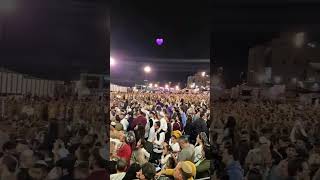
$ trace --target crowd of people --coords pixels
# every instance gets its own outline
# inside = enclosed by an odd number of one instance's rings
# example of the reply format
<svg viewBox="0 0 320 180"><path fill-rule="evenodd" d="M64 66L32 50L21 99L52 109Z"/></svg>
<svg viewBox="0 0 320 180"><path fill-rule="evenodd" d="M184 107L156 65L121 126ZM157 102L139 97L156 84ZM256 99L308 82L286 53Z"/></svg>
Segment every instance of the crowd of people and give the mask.
<svg viewBox="0 0 320 180"><path fill-rule="evenodd" d="M296 102L255 101L255 102L236 100L225 100L215 102L211 112L212 116L212 122L210 126L210 134L211 146L213 154L213 174L212 179L219 179L240 180L244 179L251 180L320 180L320 124L319 122L320 112L319 108L311 105L302 105Z"/></svg>
<svg viewBox="0 0 320 180"><path fill-rule="evenodd" d="M106 139L106 119L108 112L105 99L96 96L86 97L71 96L67 97L34 97L30 96L20 97L13 96L11 97L2 97L2 112L0 124L0 180L105 180L109 178L109 174L107 170L108 157Z"/></svg>
<svg viewBox="0 0 320 180"><path fill-rule="evenodd" d="M150 93L134 92L132 93L111 93L110 104L110 157L109 168L111 180L125 180L138 179L142 180L161 179L175 179L180 180L205 178L210 179L210 165L212 160L210 150L211 150L208 137L209 133L210 119L209 94L161 93Z"/></svg>

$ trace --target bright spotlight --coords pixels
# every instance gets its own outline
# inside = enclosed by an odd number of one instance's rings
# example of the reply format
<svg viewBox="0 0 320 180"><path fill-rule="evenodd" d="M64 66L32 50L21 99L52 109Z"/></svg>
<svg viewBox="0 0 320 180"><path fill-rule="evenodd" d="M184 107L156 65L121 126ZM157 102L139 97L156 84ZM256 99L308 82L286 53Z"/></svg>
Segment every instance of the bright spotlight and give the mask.
<svg viewBox="0 0 320 180"><path fill-rule="evenodd" d="M151 71L151 67L150 66L146 66L145 65L144 70L146 73L150 73Z"/></svg>
<svg viewBox="0 0 320 180"><path fill-rule="evenodd" d="M201 73L202 77L205 77L206 73L207 72L203 72Z"/></svg>

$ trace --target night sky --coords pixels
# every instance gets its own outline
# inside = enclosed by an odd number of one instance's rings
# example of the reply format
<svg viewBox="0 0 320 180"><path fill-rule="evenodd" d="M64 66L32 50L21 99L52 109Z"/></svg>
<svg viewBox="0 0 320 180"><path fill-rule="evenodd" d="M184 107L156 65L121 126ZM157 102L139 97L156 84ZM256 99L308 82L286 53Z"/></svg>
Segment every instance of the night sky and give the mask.
<svg viewBox="0 0 320 180"><path fill-rule="evenodd" d="M0 65L12 70L40 77L64 80L79 78L79 72L88 72L105 73L108 66L109 52L109 38L108 21L109 13L107 1L89 0L65 0L61 1L51 0L32 0L28 1L16 0L15 8L7 14L1 13L0 24L1 30L5 29L0 39L1 43L1 51L0 55L1 61Z"/></svg>
<svg viewBox="0 0 320 180"><path fill-rule="evenodd" d="M215 68L222 66L225 72L225 77L228 87L233 86L239 82L241 72L247 72L247 61L249 48L255 45L271 40L271 39L279 36L280 32L290 31L291 32L306 32L308 37L312 37L316 40L319 40L319 19L320 15L319 8L319 4L291 3L292 4L270 3L253 3L247 4L243 3L239 4L220 3L216 3L211 5L211 47L210 51L211 67L211 71L214 72Z"/></svg>
<svg viewBox="0 0 320 180"><path fill-rule="evenodd" d="M187 80L187 75L190 75L200 70L205 70L209 71L210 43L210 30L208 12L208 7L206 3L199 4L192 2L185 1L180 4L175 4L168 0L160 1L142 1L121 0L112 2L111 21L111 56L119 60L122 65L120 65L111 70L111 78L118 83L130 83L143 80L143 65L148 64L152 66L155 71L147 78L151 80L179 82ZM154 44L154 39L159 36L165 39L164 46L159 47Z"/></svg>

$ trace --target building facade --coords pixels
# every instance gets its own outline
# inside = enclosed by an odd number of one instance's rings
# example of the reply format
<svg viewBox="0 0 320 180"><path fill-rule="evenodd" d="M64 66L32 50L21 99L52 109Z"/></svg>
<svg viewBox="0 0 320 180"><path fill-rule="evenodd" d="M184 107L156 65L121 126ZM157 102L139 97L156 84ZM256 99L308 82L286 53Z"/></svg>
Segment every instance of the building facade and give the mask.
<svg viewBox="0 0 320 180"><path fill-rule="evenodd" d="M315 84L320 81L320 47L317 47L306 41L305 33L287 33L282 35L278 38L272 39L272 41L254 47L249 49L247 81L249 85L261 85L266 83L275 84L284 84L288 88L295 88L298 86L303 86L304 83L310 84L314 83Z"/></svg>

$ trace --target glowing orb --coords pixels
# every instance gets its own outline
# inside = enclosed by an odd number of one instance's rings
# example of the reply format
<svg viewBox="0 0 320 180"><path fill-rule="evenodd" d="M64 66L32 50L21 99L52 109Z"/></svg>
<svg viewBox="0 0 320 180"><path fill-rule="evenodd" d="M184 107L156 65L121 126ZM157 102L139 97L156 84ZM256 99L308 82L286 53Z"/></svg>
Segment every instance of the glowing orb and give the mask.
<svg viewBox="0 0 320 180"><path fill-rule="evenodd" d="M162 38L157 38L156 40L156 44L159 46L163 45L164 41L164 39Z"/></svg>

